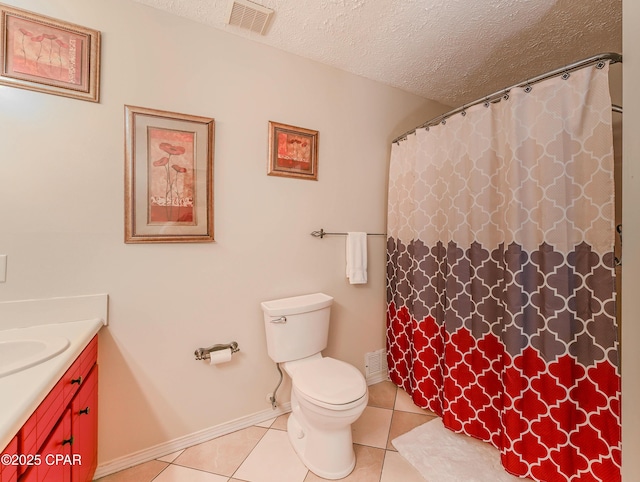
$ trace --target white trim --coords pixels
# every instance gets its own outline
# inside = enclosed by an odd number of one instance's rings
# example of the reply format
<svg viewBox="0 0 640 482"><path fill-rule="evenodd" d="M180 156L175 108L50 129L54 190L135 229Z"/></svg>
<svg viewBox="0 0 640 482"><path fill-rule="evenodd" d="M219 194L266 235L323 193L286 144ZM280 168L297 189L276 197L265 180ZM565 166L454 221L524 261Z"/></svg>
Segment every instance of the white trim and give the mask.
<svg viewBox="0 0 640 482"><path fill-rule="evenodd" d="M97 468L93 479L97 479L134 466L172 453L210 440L260 423L291 411L291 402L286 402L273 411L269 409L206 429L165 442L101 464Z"/></svg>

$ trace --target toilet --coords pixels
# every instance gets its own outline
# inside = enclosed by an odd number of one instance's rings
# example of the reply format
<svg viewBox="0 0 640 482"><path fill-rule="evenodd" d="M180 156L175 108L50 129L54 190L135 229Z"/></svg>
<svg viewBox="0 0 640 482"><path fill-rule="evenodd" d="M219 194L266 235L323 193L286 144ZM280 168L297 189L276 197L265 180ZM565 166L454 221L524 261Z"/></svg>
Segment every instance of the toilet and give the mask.
<svg viewBox="0 0 640 482"><path fill-rule="evenodd" d="M356 461L352 441L351 424L359 418L368 403L368 391L366 382L361 372L350 364L328 357L323 357L321 351L327 347L330 311L334 298L322 293L316 293L260 303L264 316L268 354L290 376L292 383L291 403L292 409L287 428L289 439L296 453L308 469L324 479L340 479L352 472Z"/></svg>

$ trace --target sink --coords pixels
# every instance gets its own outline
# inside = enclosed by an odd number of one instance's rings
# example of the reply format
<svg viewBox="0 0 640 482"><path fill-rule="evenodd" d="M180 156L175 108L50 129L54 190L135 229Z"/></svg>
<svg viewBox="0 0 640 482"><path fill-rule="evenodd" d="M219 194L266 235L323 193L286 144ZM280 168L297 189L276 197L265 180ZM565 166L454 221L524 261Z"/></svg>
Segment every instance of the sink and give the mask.
<svg viewBox="0 0 640 482"><path fill-rule="evenodd" d="M34 366L46 361L61 353L69 347L70 343L68 339L60 336L25 337L8 332L0 333L0 378Z"/></svg>

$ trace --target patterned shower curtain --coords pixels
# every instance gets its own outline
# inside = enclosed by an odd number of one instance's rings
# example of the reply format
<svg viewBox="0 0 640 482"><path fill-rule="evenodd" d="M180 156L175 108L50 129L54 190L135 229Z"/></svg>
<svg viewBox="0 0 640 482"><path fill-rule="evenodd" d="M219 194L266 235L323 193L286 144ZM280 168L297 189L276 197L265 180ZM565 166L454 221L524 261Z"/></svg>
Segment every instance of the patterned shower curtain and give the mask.
<svg viewBox="0 0 640 482"><path fill-rule="evenodd" d="M420 130L392 147L389 187L387 267L388 309L387 347L390 379L409 393L417 405L438 413L448 429L487 441L500 450L502 463L508 472L540 481L620 481L621 447L619 356L615 312L613 147L607 65L581 68L566 79L557 77L534 84L530 89L515 89L497 104L477 105L433 128Z"/></svg>

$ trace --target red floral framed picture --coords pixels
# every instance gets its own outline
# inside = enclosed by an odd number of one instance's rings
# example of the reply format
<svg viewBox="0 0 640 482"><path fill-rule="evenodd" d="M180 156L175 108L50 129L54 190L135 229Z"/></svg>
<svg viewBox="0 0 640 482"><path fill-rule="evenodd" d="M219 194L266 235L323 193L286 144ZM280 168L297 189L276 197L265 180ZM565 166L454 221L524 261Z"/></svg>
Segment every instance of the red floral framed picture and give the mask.
<svg viewBox="0 0 640 482"><path fill-rule="evenodd" d="M138 243L208 242L213 241L213 169L214 119L126 105L125 113L125 243Z"/></svg>
<svg viewBox="0 0 640 482"><path fill-rule="evenodd" d="M268 175L314 180L318 180L318 131L293 126L269 121L269 154Z"/></svg>
<svg viewBox="0 0 640 482"><path fill-rule="evenodd" d="M5 5L0 4L0 84L25 89L53 94L95 102L99 102L100 48L100 32L81 26Z"/></svg>

